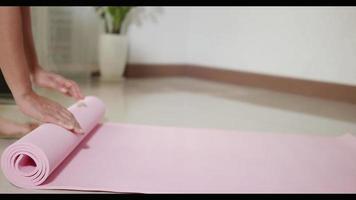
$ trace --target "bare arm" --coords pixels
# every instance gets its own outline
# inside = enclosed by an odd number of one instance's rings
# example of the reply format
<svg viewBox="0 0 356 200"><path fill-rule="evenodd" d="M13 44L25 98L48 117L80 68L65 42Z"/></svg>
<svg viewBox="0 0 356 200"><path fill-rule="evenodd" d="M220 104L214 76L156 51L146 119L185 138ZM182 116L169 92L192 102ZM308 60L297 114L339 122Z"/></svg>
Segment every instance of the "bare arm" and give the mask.
<svg viewBox="0 0 356 200"><path fill-rule="evenodd" d="M40 65L36 52L35 45L33 39L32 27L31 22L31 12L30 7L21 7L22 12L23 28L24 48L26 53L28 64L29 70L33 78L34 83L41 87L53 89L58 91L68 96L70 96L78 100L83 99L84 97L77 83L71 80L65 78L57 74L44 70Z"/></svg>
<svg viewBox="0 0 356 200"><path fill-rule="evenodd" d="M54 123L76 132L82 132L78 123L70 112L59 104L37 94L32 90L30 78L30 69L25 53L23 31L23 24L21 12L21 7L0 7L0 69L1 69L18 106L19 106L21 111L27 115L42 122Z"/></svg>
<svg viewBox="0 0 356 200"><path fill-rule="evenodd" d="M33 39L32 29L31 16L31 12L30 7L21 7L21 15L23 23L22 28L23 26L23 32L24 44L24 48L29 66L30 73L34 73L35 70L39 68L39 64L36 53L35 46Z"/></svg>
<svg viewBox="0 0 356 200"><path fill-rule="evenodd" d="M20 8L16 7L0 7L0 26L1 24L0 33L1 42L0 53L0 66L6 81L16 100L31 92L32 90L30 80L29 69L24 50L22 31L22 26L21 13Z"/></svg>

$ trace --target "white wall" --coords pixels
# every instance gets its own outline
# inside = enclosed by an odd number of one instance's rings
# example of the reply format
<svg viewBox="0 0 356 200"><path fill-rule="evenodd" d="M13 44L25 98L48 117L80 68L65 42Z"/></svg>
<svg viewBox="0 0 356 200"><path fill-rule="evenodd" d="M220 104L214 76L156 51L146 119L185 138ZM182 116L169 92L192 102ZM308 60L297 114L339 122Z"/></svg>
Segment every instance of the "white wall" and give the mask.
<svg viewBox="0 0 356 200"><path fill-rule="evenodd" d="M179 63L186 62L187 56L186 54L188 38L187 37L189 33L188 28L188 23L189 19L187 17L189 13L189 9L186 7L171 7L167 8L145 7L134 10L132 19L128 31L130 49L129 52L129 62L146 63Z"/></svg>
<svg viewBox="0 0 356 200"><path fill-rule="evenodd" d="M128 30L130 41L129 63L184 63L199 64L218 68L231 69L323 81L356 85L356 7L351 7L163 7L156 17L157 22L144 17L141 25L132 24ZM156 8L144 8L144 12L152 11Z"/></svg>

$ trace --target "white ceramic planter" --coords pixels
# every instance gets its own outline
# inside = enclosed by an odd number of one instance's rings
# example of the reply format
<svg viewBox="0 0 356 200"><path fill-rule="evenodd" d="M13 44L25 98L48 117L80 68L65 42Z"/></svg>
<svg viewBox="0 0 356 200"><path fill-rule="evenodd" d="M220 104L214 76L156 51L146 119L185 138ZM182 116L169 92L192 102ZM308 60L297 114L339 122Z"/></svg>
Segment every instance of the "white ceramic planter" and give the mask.
<svg viewBox="0 0 356 200"><path fill-rule="evenodd" d="M106 81L119 81L123 79L123 75L127 61L128 43L127 36L123 35L113 34L101 34L99 40L99 65L101 76L101 80Z"/></svg>

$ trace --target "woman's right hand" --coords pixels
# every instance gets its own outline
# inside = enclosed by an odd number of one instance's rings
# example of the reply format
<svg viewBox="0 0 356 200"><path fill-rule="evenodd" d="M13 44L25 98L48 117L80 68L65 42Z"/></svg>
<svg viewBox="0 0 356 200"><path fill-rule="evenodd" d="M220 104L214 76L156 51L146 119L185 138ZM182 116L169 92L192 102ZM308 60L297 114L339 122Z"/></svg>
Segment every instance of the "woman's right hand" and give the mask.
<svg viewBox="0 0 356 200"><path fill-rule="evenodd" d="M36 94L36 93L32 91L28 93L21 96L22 97L14 98L21 111L25 114L41 122L46 123L51 123L56 124L62 127L75 132L76 133L83 134L84 132L75 118L73 114L59 104L53 101L42 96Z"/></svg>

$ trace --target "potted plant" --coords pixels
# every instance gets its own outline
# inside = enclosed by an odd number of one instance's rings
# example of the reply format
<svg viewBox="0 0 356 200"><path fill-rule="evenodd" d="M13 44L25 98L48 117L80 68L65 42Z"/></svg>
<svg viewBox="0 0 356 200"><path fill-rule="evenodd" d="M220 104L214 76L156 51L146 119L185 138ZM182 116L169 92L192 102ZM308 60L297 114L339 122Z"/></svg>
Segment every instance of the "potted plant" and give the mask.
<svg viewBox="0 0 356 200"><path fill-rule="evenodd" d="M128 44L128 39L125 33L123 33L123 23L132 7L109 6L105 7L96 7L96 11L104 22L105 28L105 32L100 35L98 48L99 58L98 57L101 79L107 81L116 81L122 79L125 67L127 62Z"/></svg>

